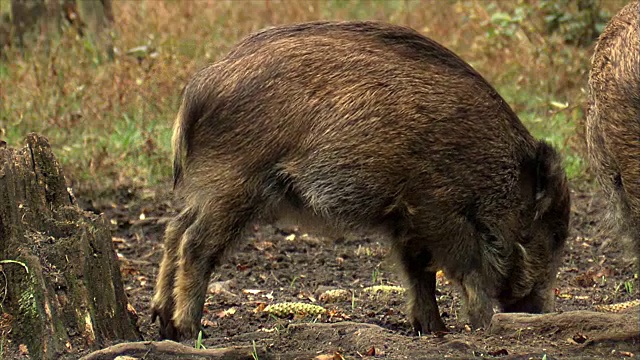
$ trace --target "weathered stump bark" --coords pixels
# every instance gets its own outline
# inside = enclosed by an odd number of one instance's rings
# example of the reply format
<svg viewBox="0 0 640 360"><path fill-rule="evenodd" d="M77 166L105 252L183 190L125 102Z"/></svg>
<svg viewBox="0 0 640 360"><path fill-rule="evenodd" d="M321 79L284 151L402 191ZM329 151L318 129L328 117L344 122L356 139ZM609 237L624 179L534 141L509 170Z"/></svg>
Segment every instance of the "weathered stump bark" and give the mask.
<svg viewBox="0 0 640 360"><path fill-rule="evenodd" d="M12 346L26 345L32 358L55 359L79 347L99 348L115 340L140 340L133 316L128 310L128 305L110 232L102 217L81 210L68 190L63 175L46 139L31 133L26 139L26 146L20 150L0 148L0 262L7 281L0 275L0 297L5 318L10 318ZM26 269L18 264L5 261L17 261L26 265ZM1 297L6 288L6 298Z"/></svg>

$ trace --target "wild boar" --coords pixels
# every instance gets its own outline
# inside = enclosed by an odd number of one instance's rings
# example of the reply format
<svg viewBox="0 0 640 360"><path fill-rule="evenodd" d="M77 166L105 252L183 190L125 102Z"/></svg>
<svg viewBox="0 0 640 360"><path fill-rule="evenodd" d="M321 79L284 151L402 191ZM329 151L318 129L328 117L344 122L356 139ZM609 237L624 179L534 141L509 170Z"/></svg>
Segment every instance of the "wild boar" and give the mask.
<svg viewBox="0 0 640 360"><path fill-rule="evenodd" d="M552 288L568 231L570 196L560 154L550 145L533 137L498 93L473 68L445 47L409 28L373 21L328 21L286 25L254 33L238 43L224 58L197 72L185 87L174 129L174 188L185 204L180 214L168 224L160 270L152 303L152 321L159 317L162 338L179 339L192 336L198 331L209 277L226 253L241 240L248 223L259 220L271 221L288 215L338 231L374 230L388 239L388 244L407 282L410 321L416 334L446 330L436 303L436 271L440 269L462 289L468 321L477 328L489 325L495 299L504 311L541 312L554 308Z"/></svg>
<svg viewBox="0 0 640 360"><path fill-rule="evenodd" d="M610 215L607 227L616 231L623 239L630 240L631 250L636 259L637 271L640 271L640 29L640 2L634 1L625 6L609 22L597 40L592 57L588 83L588 108L585 133L589 160L599 184L609 199Z"/></svg>

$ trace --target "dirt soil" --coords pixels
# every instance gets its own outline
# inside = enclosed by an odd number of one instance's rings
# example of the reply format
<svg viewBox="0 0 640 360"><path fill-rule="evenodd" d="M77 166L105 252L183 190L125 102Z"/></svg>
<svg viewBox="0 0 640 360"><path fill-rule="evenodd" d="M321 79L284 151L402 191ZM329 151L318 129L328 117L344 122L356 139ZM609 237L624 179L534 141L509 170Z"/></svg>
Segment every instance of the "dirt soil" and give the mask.
<svg viewBox="0 0 640 360"><path fill-rule="evenodd" d="M543 329L530 327L491 335L482 330L472 331L457 319L461 298L443 275L438 278L438 302L444 320L451 333L414 337L406 317L403 293L369 294L364 289L376 285L402 286L399 279L385 259L387 248L380 238L358 236L332 241L304 233L304 229L279 229L269 225L255 225L250 236L212 277L205 306L203 344L207 349L234 346L254 346L271 354L314 353L328 359L355 358L419 359L428 358L508 358L512 359L597 358L627 358L640 356L640 343L636 340L590 342L606 330L580 329L580 323L564 330L561 324ZM576 310L595 310L597 306L623 302L640 298L638 282L634 279L633 264L620 243L599 232L599 225L604 215L604 201L600 193L581 190L574 186L573 197L572 225L566 253L558 278L556 310L561 313ZM113 240L120 258L126 292L139 317L138 324L145 341L158 340L158 326L150 323L149 307L162 250L162 237L166 221L177 212L166 184L156 190L139 190L123 189L115 202L80 199L83 208L103 214L112 222L114 233ZM265 306L283 302L299 302L323 306L328 312L319 316L278 318L263 311ZM343 297L329 297L323 292L330 289L346 289ZM625 316L639 325L637 307ZM182 343L193 348L194 339Z"/></svg>

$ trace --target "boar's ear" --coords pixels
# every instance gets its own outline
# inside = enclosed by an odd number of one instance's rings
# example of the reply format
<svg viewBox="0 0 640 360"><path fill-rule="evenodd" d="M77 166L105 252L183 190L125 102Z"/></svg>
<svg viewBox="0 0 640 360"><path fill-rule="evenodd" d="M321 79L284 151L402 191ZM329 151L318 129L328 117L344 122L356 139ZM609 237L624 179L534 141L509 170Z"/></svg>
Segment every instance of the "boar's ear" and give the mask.
<svg viewBox="0 0 640 360"><path fill-rule="evenodd" d="M544 141L539 141L537 145L535 156L533 161L528 162L528 169L524 170L529 177L529 191L533 191L533 199L536 216L537 218L548 211L554 201L558 199L558 192L562 190L565 180L561 157L553 147Z"/></svg>
<svg viewBox="0 0 640 360"><path fill-rule="evenodd" d="M562 192L564 182L566 181L561 157L553 147L544 141L539 141L536 152L536 184L535 193L536 209L539 214L544 214L550 207L553 201L558 200L558 192Z"/></svg>

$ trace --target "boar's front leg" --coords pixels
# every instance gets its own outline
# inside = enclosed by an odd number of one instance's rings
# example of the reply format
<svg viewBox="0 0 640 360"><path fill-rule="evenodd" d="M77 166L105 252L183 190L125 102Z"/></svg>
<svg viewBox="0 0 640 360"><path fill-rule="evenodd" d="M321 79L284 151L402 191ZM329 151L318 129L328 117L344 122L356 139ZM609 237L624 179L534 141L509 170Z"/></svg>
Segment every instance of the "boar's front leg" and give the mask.
<svg viewBox="0 0 640 360"><path fill-rule="evenodd" d="M406 249L401 252L401 261L406 277L409 299L409 315L415 335L425 334L426 333L448 331L440 316L436 298L436 273L426 269L431 259L431 254L425 251L415 253Z"/></svg>
<svg viewBox="0 0 640 360"><path fill-rule="evenodd" d="M227 173L217 179L208 177L207 184L191 200L198 209L197 218L184 234L179 249L173 296L175 304L171 324L175 329L172 333L174 340L192 337L199 331L207 287L213 270L219 265L232 246L238 243L248 224L257 212L256 199L249 195L253 192L247 191L247 186L255 186L248 180L242 178L234 179Z"/></svg>
<svg viewBox="0 0 640 360"><path fill-rule="evenodd" d="M152 317L151 321L155 322L156 318L160 318L160 337L172 339L176 338L175 329L171 322L174 309L174 302L173 295L174 283L178 262L178 254L181 240L185 232L196 219L194 210L190 208L185 208L180 214L170 221L165 232L164 241L164 251L163 258L161 263L151 307Z"/></svg>

